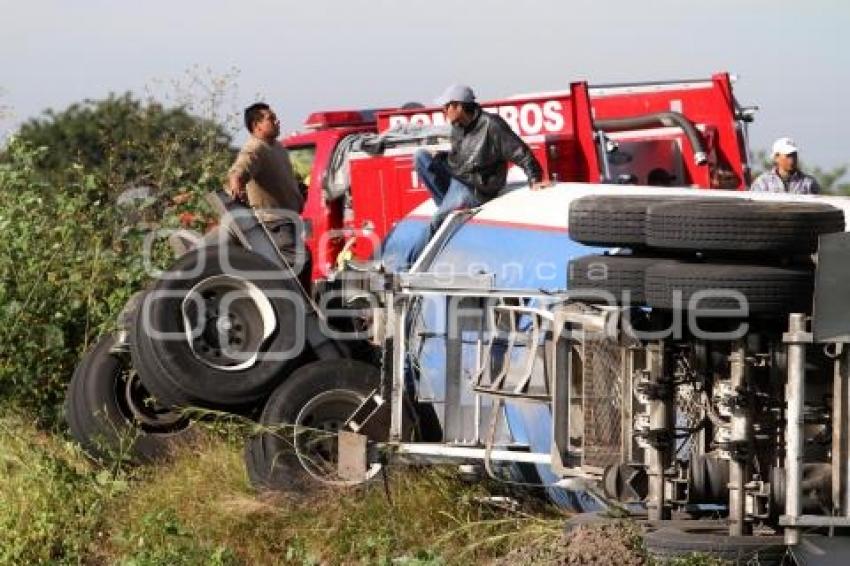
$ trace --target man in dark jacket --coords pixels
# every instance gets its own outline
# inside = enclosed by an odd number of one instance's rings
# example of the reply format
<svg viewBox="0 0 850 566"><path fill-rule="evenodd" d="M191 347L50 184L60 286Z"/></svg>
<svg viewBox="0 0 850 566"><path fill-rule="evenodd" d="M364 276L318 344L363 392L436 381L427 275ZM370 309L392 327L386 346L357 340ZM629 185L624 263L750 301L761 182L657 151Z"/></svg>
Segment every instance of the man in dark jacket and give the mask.
<svg viewBox="0 0 850 566"><path fill-rule="evenodd" d="M414 156L415 168L420 181L427 187L438 207L426 232L411 250L409 261L413 263L445 218L454 210L477 207L496 197L505 185L509 161L524 170L532 191L548 187L552 184L543 178L542 168L530 149L500 116L483 111L476 102L472 88L462 85L451 85L435 102L442 106L447 121L452 127L450 152L432 153L421 148Z"/></svg>

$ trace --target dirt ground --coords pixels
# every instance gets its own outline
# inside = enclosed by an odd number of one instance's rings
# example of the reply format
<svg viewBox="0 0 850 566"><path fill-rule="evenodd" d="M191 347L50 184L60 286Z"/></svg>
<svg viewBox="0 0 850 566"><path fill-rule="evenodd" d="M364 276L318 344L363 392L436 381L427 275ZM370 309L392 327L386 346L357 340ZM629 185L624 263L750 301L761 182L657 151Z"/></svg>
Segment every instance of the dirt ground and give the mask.
<svg viewBox="0 0 850 566"><path fill-rule="evenodd" d="M612 521L583 524L566 529L562 537L547 544L536 543L513 551L506 556L491 563L495 566L505 566L519 564L540 564L549 566L562 565L603 566L642 566L648 563L641 548L639 527L627 521Z"/></svg>

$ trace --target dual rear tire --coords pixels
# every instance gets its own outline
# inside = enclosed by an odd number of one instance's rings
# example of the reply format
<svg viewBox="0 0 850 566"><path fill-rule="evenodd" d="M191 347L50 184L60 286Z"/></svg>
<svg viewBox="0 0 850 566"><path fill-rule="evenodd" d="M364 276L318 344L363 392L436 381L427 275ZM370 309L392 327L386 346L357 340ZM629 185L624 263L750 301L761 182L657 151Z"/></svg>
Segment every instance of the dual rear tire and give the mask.
<svg viewBox="0 0 850 566"><path fill-rule="evenodd" d="M745 306L747 314L770 315L810 310L813 287L813 270L810 266L780 267L735 262L707 263L661 258L622 256L590 255L570 261L569 273L570 289L581 300L628 306L645 306L661 309L740 309Z"/></svg>
<svg viewBox="0 0 850 566"><path fill-rule="evenodd" d="M130 339L132 360L144 384L160 402L173 406L196 406L240 412L263 401L270 393L303 359L304 333L298 334L299 322L304 320L304 306L291 280L281 280L279 268L259 255L235 246L198 248L189 252L180 258L146 295L134 324Z"/></svg>
<svg viewBox="0 0 850 566"><path fill-rule="evenodd" d="M585 244L599 246L613 246L676 252L693 251L739 254L806 254L816 251L819 235L843 231L845 226L844 213L839 209L823 203L803 202L768 202L729 197L636 196L619 195L615 196L588 196L571 202L568 225L571 239Z"/></svg>
<svg viewBox="0 0 850 566"><path fill-rule="evenodd" d="M380 386L380 372L375 366L355 360L324 360L307 364L293 372L272 394L264 407L259 424L260 432L249 440L244 454L250 481L256 488L293 493L308 493L320 485L346 486L356 483L340 478L337 472L338 433L357 409ZM380 465L373 465L365 471L367 480L378 473ZM369 440L376 441L387 440L379 434L370 436ZM388 426L374 427L385 433Z"/></svg>
<svg viewBox="0 0 850 566"><path fill-rule="evenodd" d="M137 463L145 463L165 457L176 444L187 440L192 436L191 421L178 411L162 406L151 397L130 365L128 354L114 352L115 336L107 335L99 339L84 356L74 373L66 392L65 413L71 435L87 453L97 459L122 460Z"/></svg>

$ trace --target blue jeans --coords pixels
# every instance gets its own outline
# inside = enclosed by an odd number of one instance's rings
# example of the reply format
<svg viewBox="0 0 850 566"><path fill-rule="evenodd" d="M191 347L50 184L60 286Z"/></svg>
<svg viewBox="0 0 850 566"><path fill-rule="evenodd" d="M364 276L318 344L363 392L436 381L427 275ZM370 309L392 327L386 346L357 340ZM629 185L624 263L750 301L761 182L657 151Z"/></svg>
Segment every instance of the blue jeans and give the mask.
<svg viewBox="0 0 850 566"><path fill-rule="evenodd" d="M412 245L407 258L408 267L413 264L447 216L453 211L460 209L474 208L484 203L473 190L453 176L444 161L435 159L430 152L420 149L414 155L414 163L416 172L421 182L426 186L438 208L428 225L424 229L418 240Z"/></svg>

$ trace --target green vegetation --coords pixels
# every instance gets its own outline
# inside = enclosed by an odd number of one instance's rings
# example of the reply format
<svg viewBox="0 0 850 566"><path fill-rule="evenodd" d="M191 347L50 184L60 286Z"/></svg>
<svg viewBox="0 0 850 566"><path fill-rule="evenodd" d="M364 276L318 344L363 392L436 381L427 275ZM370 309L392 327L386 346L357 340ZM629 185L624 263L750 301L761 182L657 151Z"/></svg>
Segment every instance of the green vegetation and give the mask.
<svg viewBox="0 0 850 566"><path fill-rule="evenodd" d="M328 490L309 500L253 493L245 475L240 444L219 433L205 432L197 444L180 449L169 463L144 468L104 470L89 463L72 444L39 431L19 415L0 418L0 509L0 564L46 563L191 564L468 564L499 556L531 542L559 541L563 522L555 512L526 506L513 511L486 502L489 485L466 484L441 469L395 471L388 476L386 491L382 483L354 491Z"/></svg>
<svg viewBox="0 0 850 566"><path fill-rule="evenodd" d="M231 158L229 139L212 121L194 118L182 110L166 110L154 103L144 104L126 96L88 103L25 124L0 155L0 401L29 408L47 425L56 424L65 386L82 351L115 317L131 293L140 288L146 277L145 237L160 228L176 228L182 224L201 229L207 224L202 196L219 185ZM150 261L156 266L164 266L169 257L163 238L157 238Z"/></svg>
<svg viewBox="0 0 850 566"><path fill-rule="evenodd" d="M0 472L4 480L0 483L0 550L0 564L19 564L45 562L58 558L69 564L81 560L89 543L96 532L97 518L103 503L115 487L107 476L99 476L85 464L73 446L54 437L37 432L34 428L25 425L20 417L4 417L0 422Z"/></svg>
<svg viewBox="0 0 850 566"><path fill-rule="evenodd" d="M215 173L218 158L223 151L226 155L232 139L225 129L214 121L193 116L182 107L166 108L156 102L143 103L126 93L120 96L112 95L103 100L88 100L71 106L60 112L46 111L43 117L32 119L22 125L17 134L18 141L31 146L49 148L37 156L36 165L49 180L63 183L69 170L81 168L100 177L102 189L120 189L128 183L170 188L183 183L204 183L209 175Z"/></svg>

